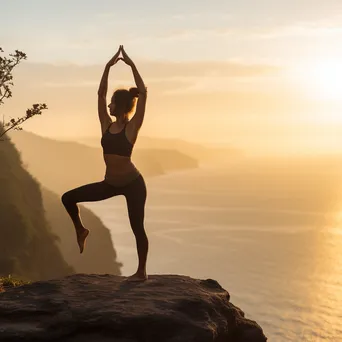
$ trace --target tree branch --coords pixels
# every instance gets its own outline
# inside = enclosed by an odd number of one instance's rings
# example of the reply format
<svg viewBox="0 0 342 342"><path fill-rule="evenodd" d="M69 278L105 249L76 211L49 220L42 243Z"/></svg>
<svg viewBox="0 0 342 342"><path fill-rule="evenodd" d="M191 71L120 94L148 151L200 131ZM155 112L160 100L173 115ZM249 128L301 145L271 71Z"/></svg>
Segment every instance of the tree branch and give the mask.
<svg viewBox="0 0 342 342"><path fill-rule="evenodd" d="M26 54L18 50L15 50L15 54L9 54L10 58L0 56L0 105L3 104L3 100L12 97L12 92L10 87L13 86L13 78L12 71L22 60L27 58ZM21 130L20 125L33 116L42 114L43 110L48 109L45 103L41 104L33 104L31 108L27 109L25 116L20 118L14 119L12 118L7 124L3 115L3 122L0 126L0 138L4 136L8 132L12 129L17 130ZM0 46L0 52L4 52L2 48ZM4 141L4 139L0 139L0 141Z"/></svg>

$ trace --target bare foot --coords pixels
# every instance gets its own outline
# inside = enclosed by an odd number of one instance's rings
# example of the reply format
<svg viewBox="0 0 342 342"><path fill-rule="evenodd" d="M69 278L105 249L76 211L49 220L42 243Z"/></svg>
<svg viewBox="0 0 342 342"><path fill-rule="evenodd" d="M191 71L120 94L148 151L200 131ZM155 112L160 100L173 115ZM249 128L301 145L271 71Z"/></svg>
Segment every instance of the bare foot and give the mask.
<svg viewBox="0 0 342 342"><path fill-rule="evenodd" d="M137 272L131 276L130 275L127 279L127 281L144 281L148 279L148 275L147 277L146 273L141 273Z"/></svg>
<svg viewBox="0 0 342 342"><path fill-rule="evenodd" d="M85 245L85 242L87 237L89 233L89 230L85 228L81 229L79 229L76 231L77 237L77 241L80 249L80 253L82 253L84 249Z"/></svg>

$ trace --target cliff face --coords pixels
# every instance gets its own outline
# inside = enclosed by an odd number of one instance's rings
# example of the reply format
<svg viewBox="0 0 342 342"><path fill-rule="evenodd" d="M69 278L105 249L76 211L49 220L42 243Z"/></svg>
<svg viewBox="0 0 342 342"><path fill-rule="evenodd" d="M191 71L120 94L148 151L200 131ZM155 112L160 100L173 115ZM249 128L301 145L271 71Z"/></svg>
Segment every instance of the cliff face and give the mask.
<svg viewBox="0 0 342 342"><path fill-rule="evenodd" d="M31 280L44 279L61 276L73 273L74 271L65 261L56 244L56 237L52 232L50 227L44 216L44 211L41 194L38 182L23 168L19 153L10 141L1 141L0 146L0 225L1 230L0 245L0 275L14 274Z"/></svg>
<svg viewBox="0 0 342 342"><path fill-rule="evenodd" d="M110 234L110 232L96 215L82 205L79 205L83 223L91 230L91 234L87 240L87 244L83 254L80 254L76 239L75 229L63 205L59 196L44 187L41 187L46 218L50 225L52 230L59 238L57 243L66 261L74 268L77 273L108 273L117 275L121 275L120 267L123 265L117 261L117 256Z"/></svg>
<svg viewBox="0 0 342 342"><path fill-rule="evenodd" d="M91 275L77 274L63 279L39 282L10 289L0 295L0 338L1 342L24 341L103 342L211 342L263 342L267 340L258 324L244 317L244 313L230 302L230 294L212 279L201 280L179 275L151 275L146 282L128 282L126 277L110 275Z"/></svg>

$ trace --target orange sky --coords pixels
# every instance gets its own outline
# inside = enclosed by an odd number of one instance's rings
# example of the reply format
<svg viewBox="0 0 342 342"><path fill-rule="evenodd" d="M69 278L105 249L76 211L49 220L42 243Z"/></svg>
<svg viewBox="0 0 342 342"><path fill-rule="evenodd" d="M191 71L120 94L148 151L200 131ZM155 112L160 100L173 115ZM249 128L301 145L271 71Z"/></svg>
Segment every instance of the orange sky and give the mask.
<svg viewBox="0 0 342 342"><path fill-rule="evenodd" d="M25 123L25 129L47 136L76 139L81 136L98 136L100 132L96 109L96 92L104 65L119 44L125 44L126 50L135 62L149 89L149 94L146 117L141 134L162 137L174 137L203 143L232 145L260 153L308 153L335 152L341 150L342 115L342 49L341 44L342 26L338 14L342 4L337 1L309 1L272 2L265 0L257 3L245 0L238 4L231 1L218 1L214 7L199 1L196 7L176 1L172 10L147 0L144 8L137 6L131 12L106 1L104 8L94 7L94 2L84 1L80 7L65 1L49 6L38 0L33 1L26 10L17 14L14 2L18 5L20 0L5 4L5 20L8 25L23 26L21 30L0 32L0 42L7 53L19 48L28 53L28 59L16 69L13 97L0 109L6 118L20 116L32 102L46 102L49 108L43 116L34 118ZM119 64L111 71L109 91L119 86L133 86L133 78L127 65ZM23 8L28 3L21 2Z"/></svg>

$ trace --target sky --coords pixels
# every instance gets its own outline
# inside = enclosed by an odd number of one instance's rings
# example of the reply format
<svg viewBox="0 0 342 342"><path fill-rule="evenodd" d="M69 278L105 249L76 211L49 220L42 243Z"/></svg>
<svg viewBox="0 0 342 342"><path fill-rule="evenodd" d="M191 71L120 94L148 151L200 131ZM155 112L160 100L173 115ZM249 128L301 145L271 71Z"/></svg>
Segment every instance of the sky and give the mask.
<svg viewBox="0 0 342 342"><path fill-rule="evenodd" d="M226 144L260 151L301 151L314 152L339 151L341 145L342 118L340 114L342 107L341 93L342 85L342 2L338 0L302 0L178 1L58 1L6 1L0 0L3 28L0 33L0 45L7 54L18 48L29 56L15 71L15 84L13 96L0 110L8 117L17 116L33 102L47 102L49 109L47 113L26 123L24 128L38 134L62 138L99 135L99 126L96 115L96 92L104 65L122 44L137 66L149 90L147 113L142 131L145 136L172 137L209 144ZM133 79L127 65L116 65L110 76L110 90L120 86L133 86Z"/></svg>

